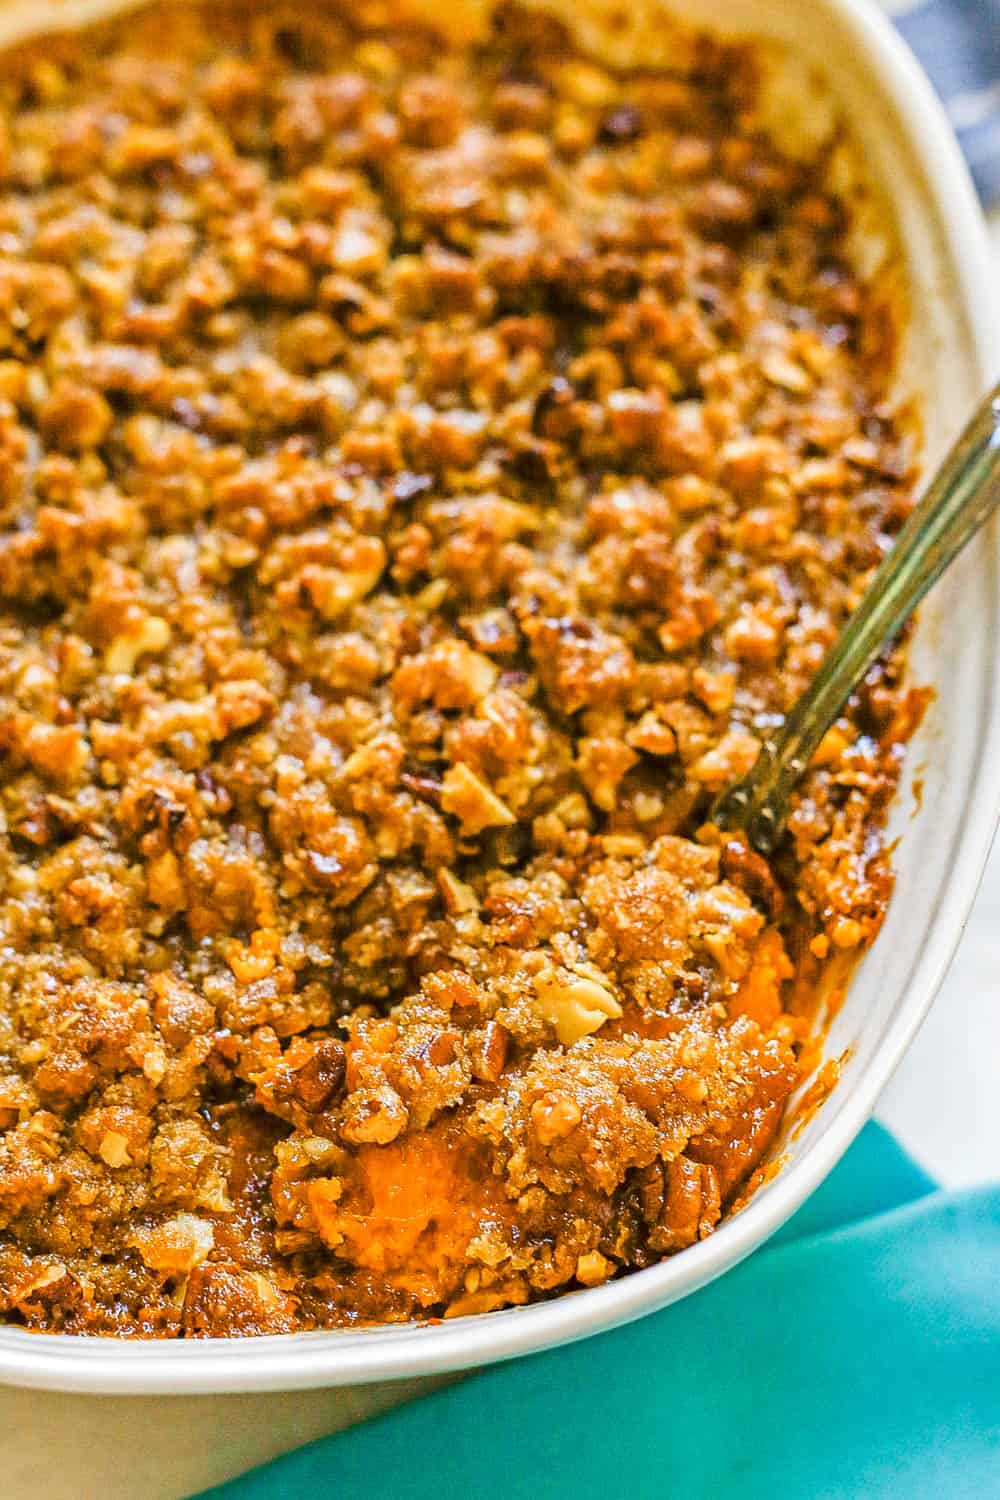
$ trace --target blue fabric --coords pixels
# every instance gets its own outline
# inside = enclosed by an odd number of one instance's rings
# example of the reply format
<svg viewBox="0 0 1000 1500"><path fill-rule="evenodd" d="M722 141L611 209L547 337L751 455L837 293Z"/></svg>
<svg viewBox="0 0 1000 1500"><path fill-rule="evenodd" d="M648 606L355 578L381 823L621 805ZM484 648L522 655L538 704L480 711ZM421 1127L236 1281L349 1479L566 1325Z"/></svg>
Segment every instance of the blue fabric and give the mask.
<svg viewBox="0 0 1000 1500"><path fill-rule="evenodd" d="M986 203L1000 202L1000 0L892 0L896 24L921 61L941 95L967 157L981 195Z"/></svg>
<svg viewBox="0 0 1000 1500"><path fill-rule="evenodd" d="M629 1500L921 1500L997 1500L1000 1483L1000 1190L941 1193L879 1126L872 1124L819 1192L766 1248L702 1292L635 1325L559 1350L501 1366L298 1451L215 1491L216 1500L296 1500L329 1495L348 1500Z"/></svg>

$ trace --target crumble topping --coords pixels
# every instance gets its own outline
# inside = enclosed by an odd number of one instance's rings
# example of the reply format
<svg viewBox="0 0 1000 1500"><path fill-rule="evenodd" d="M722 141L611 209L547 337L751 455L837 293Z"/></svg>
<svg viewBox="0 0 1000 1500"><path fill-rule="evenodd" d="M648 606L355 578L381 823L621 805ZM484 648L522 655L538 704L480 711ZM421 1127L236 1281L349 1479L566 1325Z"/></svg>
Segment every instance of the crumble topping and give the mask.
<svg viewBox="0 0 1000 1500"><path fill-rule="evenodd" d="M616 74L577 54L554 22L502 8L485 43L455 49L419 26L364 30L321 1L308 12L258 0L250 6L171 4L5 54L0 86L0 1311L29 1328L133 1336L248 1334L487 1311L640 1268L709 1234L761 1159L803 1069L810 1000L828 955L857 955L876 933L892 886L880 830L914 712L896 652L875 669L821 747L772 862L704 825L712 797L753 763L759 742L811 677L907 511L913 479L909 435L883 402L893 332L845 258L846 208L825 186L824 163L789 161L752 127L753 51L700 37L691 72Z"/></svg>

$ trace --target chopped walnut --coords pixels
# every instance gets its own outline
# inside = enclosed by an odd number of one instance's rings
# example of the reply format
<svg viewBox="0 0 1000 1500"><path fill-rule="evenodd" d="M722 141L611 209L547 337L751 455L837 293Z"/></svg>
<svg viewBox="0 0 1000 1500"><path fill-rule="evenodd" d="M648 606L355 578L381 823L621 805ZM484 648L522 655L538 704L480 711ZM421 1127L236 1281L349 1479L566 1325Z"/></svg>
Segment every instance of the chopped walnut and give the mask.
<svg viewBox="0 0 1000 1500"><path fill-rule="evenodd" d="M389 1086L373 1090L359 1090L350 1094L344 1109L344 1121L341 1127L341 1134L344 1139L356 1144L369 1143L383 1146L396 1138L407 1124L408 1113L398 1093Z"/></svg>
<svg viewBox="0 0 1000 1500"><path fill-rule="evenodd" d="M724 735L713 748L702 755L689 767L689 774L694 780L713 789L720 789L727 784L737 781L750 770L757 759L760 749L760 744L756 737L744 731L735 730Z"/></svg>
<svg viewBox="0 0 1000 1500"><path fill-rule="evenodd" d="M532 1122L536 1138L542 1146L548 1146L570 1134L580 1122L582 1117L580 1108L572 1098L556 1094L549 1094L536 1101L532 1107Z"/></svg>
<svg viewBox="0 0 1000 1500"><path fill-rule="evenodd" d="M103 1135L98 1149L102 1159L112 1168L120 1168L131 1164L131 1158L129 1154L127 1138L119 1132L110 1129Z"/></svg>
<svg viewBox="0 0 1000 1500"><path fill-rule="evenodd" d="M455 914L479 911L479 901L474 890L467 884L459 879L451 872L443 868L438 871L437 880L448 910Z"/></svg>
<svg viewBox="0 0 1000 1500"><path fill-rule="evenodd" d="M575 1277L585 1287L601 1285L613 1275L616 1268L613 1262L597 1251L591 1251L579 1257L576 1264Z"/></svg>
<svg viewBox="0 0 1000 1500"><path fill-rule="evenodd" d="M151 1227L137 1231L132 1241L145 1263L152 1270L170 1275L185 1275L207 1260L214 1246L215 1238L212 1223L185 1211Z"/></svg>
<svg viewBox="0 0 1000 1500"><path fill-rule="evenodd" d="M517 820L508 806L465 764L457 764L446 771L441 788L441 808L459 819L464 833L474 835L489 827L511 825Z"/></svg>
<svg viewBox="0 0 1000 1500"><path fill-rule="evenodd" d="M309 564L302 570L301 587L323 620L332 621L338 619L352 607L368 595L378 582L386 563L385 545L376 537L359 537L344 553L338 567L328 567L317 564Z"/></svg>
<svg viewBox="0 0 1000 1500"><path fill-rule="evenodd" d="M577 973L547 968L534 976L533 985L539 1014L555 1028L557 1038L562 1045L569 1046L600 1029L606 1021L622 1016L622 1007L602 978L595 977L587 972Z"/></svg>
<svg viewBox="0 0 1000 1500"><path fill-rule="evenodd" d="M657 756L670 756L677 752L678 744L676 734L669 724L665 723L654 710L648 710L628 732L626 737L628 744L638 749Z"/></svg>
<svg viewBox="0 0 1000 1500"><path fill-rule="evenodd" d="M104 664L107 672L129 674L134 672L137 663L142 656L164 652L171 640L171 630L167 622L160 617L147 615L131 630L118 635L111 641L104 654Z"/></svg>

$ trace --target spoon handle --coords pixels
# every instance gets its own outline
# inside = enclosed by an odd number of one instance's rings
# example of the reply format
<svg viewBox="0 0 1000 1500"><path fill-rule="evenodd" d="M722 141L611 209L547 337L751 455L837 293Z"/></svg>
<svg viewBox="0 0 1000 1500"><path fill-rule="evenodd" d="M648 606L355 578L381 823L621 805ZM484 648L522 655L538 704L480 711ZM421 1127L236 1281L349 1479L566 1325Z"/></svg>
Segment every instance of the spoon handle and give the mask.
<svg viewBox="0 0 1000 1500"><path fill-rule="evenodd" d="M789 794L805 771L814 752L851 693L885 646L899 631L922 598L1000 503L1000 384L985 399L949 453L877 571L868 590L824 660L816 676L788 714L781 729L764 741L756 763L742 780L720 796L709 815L719 828L743 830L751 844L764 854L772 851L787 819Z"/></svg>

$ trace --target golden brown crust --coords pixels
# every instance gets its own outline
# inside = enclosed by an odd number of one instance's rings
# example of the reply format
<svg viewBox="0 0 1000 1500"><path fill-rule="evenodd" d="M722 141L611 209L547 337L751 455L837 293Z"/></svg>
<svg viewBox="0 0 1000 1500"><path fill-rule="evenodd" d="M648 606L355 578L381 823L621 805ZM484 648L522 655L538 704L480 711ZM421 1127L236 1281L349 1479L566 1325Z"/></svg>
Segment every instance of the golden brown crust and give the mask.
<svg viewBox="0 0 1000 1500"><path fill-rule="evenodd" d="M144 1336L244 1334L478 1311L604 1280L706 1236L762 1156L801 1071L801 981L830 950L859 951L876 933L891 885L878 830L909 722L897 655L875 671L825 742L796 802L786 846L772 864L699 828L712 795L752 763L761 730L799 694L906 511L911 479L907 437L878 402L870 361L879 321L843 257L844 209L823 187L823 163L792 163L746 127L753 56L703 39L692 76L612 75L572 52L554 25L508 10L476 52L450 50L423 30L353 33L321 4L306 24L264 1L234 11L170 7L7 56L0 86L0 851L0 1310L27 1327Z"/></svg>

